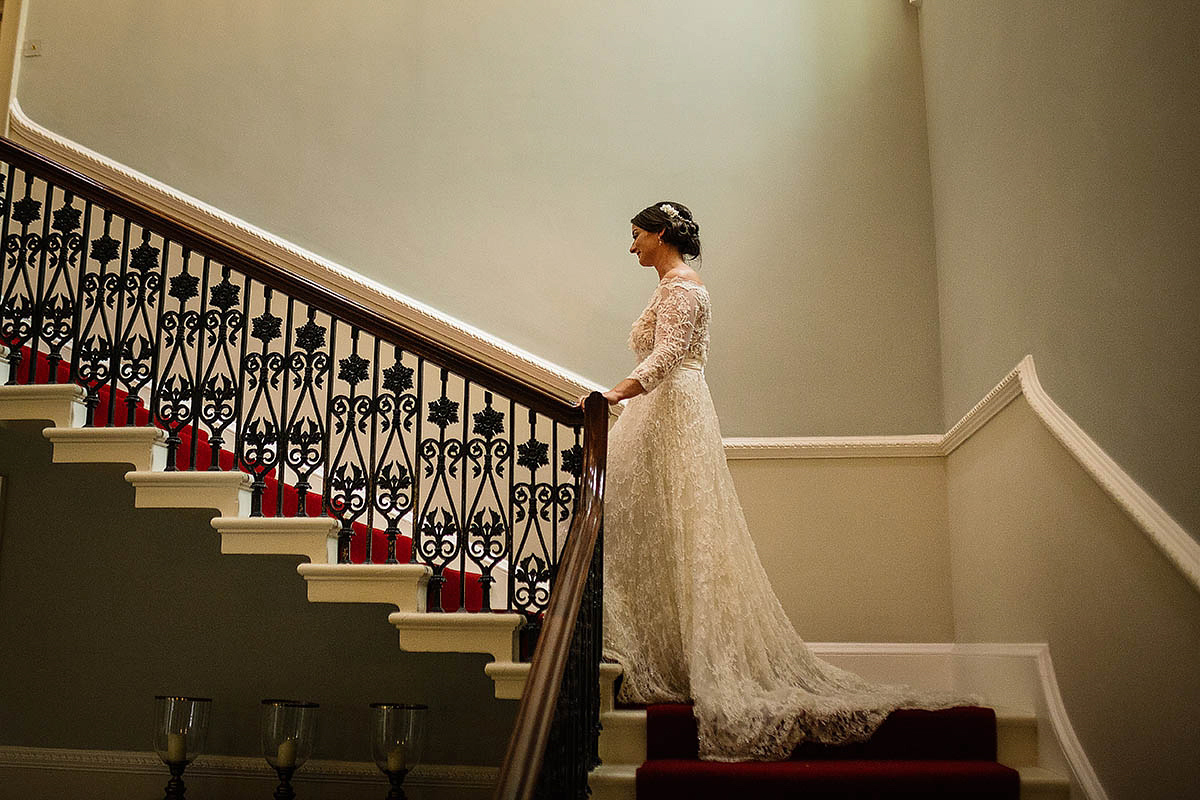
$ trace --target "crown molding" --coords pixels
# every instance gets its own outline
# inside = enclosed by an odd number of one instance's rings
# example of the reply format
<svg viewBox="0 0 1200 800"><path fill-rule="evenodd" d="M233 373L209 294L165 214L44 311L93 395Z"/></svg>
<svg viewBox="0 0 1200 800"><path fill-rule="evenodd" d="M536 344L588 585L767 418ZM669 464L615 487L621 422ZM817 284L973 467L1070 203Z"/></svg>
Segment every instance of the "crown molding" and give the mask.
<svg viewBox="0 0 1200 800"><path fill-rule="evenodd" d="M325 286L370 309L442 341L463 354L494 365L514 377L548 392L561 399L572 401L587 391L606 388L362 275L285 240L56 133L29 118L14 97L9 108L9 138L149 206L156 208L262 259L290 269L298 275Z"/></svg>

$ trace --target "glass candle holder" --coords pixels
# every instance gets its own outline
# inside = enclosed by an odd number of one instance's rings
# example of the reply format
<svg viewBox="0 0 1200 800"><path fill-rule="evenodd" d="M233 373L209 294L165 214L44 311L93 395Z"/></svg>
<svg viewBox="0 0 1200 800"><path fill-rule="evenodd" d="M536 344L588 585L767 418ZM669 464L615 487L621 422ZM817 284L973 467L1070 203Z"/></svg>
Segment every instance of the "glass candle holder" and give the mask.
<svg viewBox="0 0 1200 800"><path fill-rule="evenodd" d="M155 697L154 750L171 772L165 795L166 800L175 800L184 796L185 788L182 775L187 765L204 751L208 731L212 700L208 698L202 698L160 695Z"/></svg>
<svg viewBox="0 0 1200 800"><path fill-rule="evenodd" d="M262 753L269 765L274 768L280 780L280 784L274 796L279 800L287 800L296 796L290 785L292 774L307 761L311 753L315 738L318 703L290 700L268 699L262 701L261 736Z"/></svg>
<svg viewBox="0 0 1200 800"><path fill-rule="evenodd" d="M405 775L422 759L424 746L428 712L428 706L419 704L381 703L370 704L370 720L372 753L378 767L388 778L391 785L387 800L400 800L406 797L402 785Z"/></svg>

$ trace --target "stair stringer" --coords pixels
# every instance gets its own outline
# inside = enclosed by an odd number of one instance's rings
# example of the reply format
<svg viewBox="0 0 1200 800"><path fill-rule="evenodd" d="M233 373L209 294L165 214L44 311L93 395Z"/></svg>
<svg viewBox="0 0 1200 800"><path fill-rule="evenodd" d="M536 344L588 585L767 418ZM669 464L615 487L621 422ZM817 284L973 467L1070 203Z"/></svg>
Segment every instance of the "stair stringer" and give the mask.
<svg viewBox="0 0 1200 800"><path fill-rule="evenodd" d="M132 468L124 477L135 489L135 508L210 509L216 513L210 524L220 536L223 554L301 555L309 560L297 567L311 602L385 603L397 608L388 621L398 629L400 649L418 652L488 653L497 661L488 664L498 699L519 699L527 669L517 662L518 633L524 621L520 614L454 613L426 613L427 585L433 571L424 565L400 564L349 565L336 563L338 522L328 517L250 518L251 476L241 472L166 471L165 432L153 427L87 428L83 389L74 384L0 386L0 420L44 423L43 434L52 444L55 463L127 464ZM0 347L0 381L6 380L10 365Z"/></svg>

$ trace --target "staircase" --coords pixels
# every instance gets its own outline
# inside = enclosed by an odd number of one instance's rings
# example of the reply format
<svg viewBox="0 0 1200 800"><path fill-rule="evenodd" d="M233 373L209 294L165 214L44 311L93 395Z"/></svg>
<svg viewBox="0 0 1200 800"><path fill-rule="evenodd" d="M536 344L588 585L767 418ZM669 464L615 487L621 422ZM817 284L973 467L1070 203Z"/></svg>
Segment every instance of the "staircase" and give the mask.
<svg viewBox="0 0 1200 800"><path fill-rule="evenodd" d="M310 559L297 567L311 602L385 603L397 607L386 619L397 630L401 649L420 652L487 653L494 659L485 669L494 679L497 698L519 699L529 665L518 662L518 636L524 617L514 613L426 613L427 588L432 571L428 566L411 564L338 564L335 560L339 524L329 517L249 517L251 476L238 472L166 472L166 433L156 428L85 428L84 390L72 384L49 385L0 386L0 420L47 422L43 434L53 445L53 461L60 463L122 463L133 467L124 478L135 487L136 508L212 509L217 515L210 524L221 536L221 552L233 554L300 555ZM0 355L0 381L8 379L9 361Z"/></svg>
<svg viewBox="0 0 1200 800"><path fill-rule="evenodd" d="M594 800L636 800L641 770L642 791L652 797L730 797L743 792L757 798L794 797L859 797L843 787L873 776L878 785L864 790L863 797L985 797L970 788L970 781L996 772L997 764L1017 771L1020 800L1070 800L1070 782L1065 776L1039 765L1038 721L1032 713L1010 710L996 711L994 725L995 755L971 753L971 749L989 750L989 743L970 744L970 736L980 734L979 720L955 720L955 713L931 712L910 712L898 712L884 724L875 740L857 748L813 748L780 765L727 764L697 760L694 723L689 706L659 707L658 729L649 736L647 709L615 705L613 684L620 667L607 664L602 685L602 729L599 747L602 764L590 773L589 784ZM930 791L930 763L935 762L948 772L931 780L943 791L956 779L965 787L949 795ZM819 793L836 786L833 796Z"/></svg>

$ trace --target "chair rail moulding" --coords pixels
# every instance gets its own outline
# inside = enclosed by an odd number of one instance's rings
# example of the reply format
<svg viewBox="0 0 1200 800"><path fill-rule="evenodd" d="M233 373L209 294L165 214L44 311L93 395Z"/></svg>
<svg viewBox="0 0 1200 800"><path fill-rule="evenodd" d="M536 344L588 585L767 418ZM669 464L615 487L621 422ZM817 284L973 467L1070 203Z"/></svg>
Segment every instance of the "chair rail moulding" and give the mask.
<svg viewBox="0 0 1200 800"><path fill-rule="evenodd" d="M397 320L415 330L441 340L466 355L494 365L511 376L570 401L592 389L606 388L396 291L335 262L330 261L49 130L26 115L14 97L9 106L9 139L43 154L88 177L111 186L137 201L168 213L210 235L220 238L255 256L293 270L297 274L337 292L373 311Z"/></svg>

